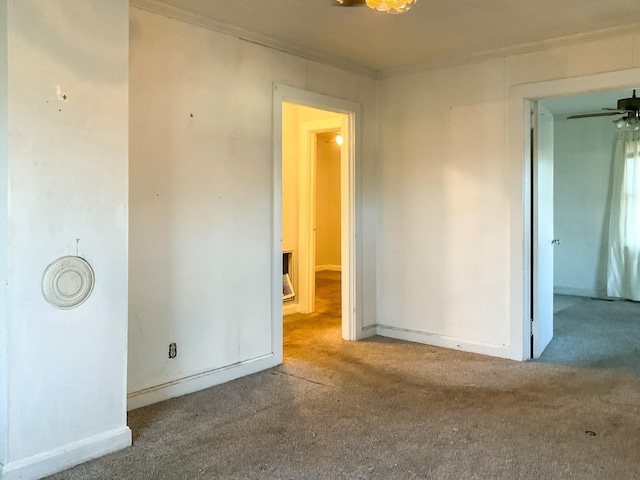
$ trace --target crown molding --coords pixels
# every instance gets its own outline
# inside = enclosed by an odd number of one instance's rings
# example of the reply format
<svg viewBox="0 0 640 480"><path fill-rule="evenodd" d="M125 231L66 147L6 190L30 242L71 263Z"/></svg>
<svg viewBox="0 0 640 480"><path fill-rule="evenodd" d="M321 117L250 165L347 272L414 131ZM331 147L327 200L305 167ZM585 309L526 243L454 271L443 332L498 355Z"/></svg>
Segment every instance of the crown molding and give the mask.
<svg viewBox="0 0 640 480"><path fill-rule="evenodd" d="M430 71L442 68L458 66L467 63L500 58L523 54L576 44L588 41L593 41L636 33L640 33L640 22L625 26L615 27L555 38L484 51L468 55L453 57L447 59L421 63L409 66L385 69L376 72L376 79L382 79Z"/></svg>
<svg viewBox="0 0 640 480"><path fill-rule="evenodd" d="M318 62L373 79L377 74L376 70L362 65L347 61L335 56L323 54L310 49L293 45L232 25L217 21L195 13L165 4L157 0L130 0L130 5L134 7L207 29L268 48L313 61Z"/></svg>
<svg viewBox="0 0 640 480"><path fill-rule="evenodd" d="M130 0L131 6L230 36L245 41L302 58L306 60L318 62L373 79L382 79L430 71L442 68L453 67L467 63L500 58L553 48L640 32L640 23L598 30L589 32L483 51L468 55L453 56L442 60L429 61L407 66L378 70L331 55L323 54L311 49L297 46L229 24L217 21L189 11L168 5L158 0Z"/></svg>

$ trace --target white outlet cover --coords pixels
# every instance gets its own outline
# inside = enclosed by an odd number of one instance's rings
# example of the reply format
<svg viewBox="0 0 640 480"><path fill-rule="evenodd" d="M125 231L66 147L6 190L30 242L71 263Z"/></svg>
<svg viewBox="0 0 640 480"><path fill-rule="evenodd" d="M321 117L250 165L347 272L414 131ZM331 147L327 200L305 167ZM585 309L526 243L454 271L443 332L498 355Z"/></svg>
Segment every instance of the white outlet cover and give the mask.
<svg viewBox="0 0 640 480"><path fill-rule="evenodd" d="M90 295L93 289L95 280L93 270L88 262L81 257L73 256L66 256L58 259L49 265L44 271L42 283L42 292L45 300L53 306L60 309L71 309L76 307L83 303Z"/></svg>

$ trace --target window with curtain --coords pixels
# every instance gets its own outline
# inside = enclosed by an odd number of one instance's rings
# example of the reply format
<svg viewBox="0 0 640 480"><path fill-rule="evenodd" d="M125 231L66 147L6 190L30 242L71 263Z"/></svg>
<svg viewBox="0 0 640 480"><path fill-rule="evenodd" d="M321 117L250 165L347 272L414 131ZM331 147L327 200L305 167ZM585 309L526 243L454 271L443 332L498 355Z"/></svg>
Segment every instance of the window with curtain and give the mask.
<svg viewBox="0 0 640 480"><path fill-rule="evenodd" d="M635 117L625 122L620 122L616 142L614 157L611 202L611 212L609 230L609 247L607 281L607 292L608 296L640 301L640 129L640 124Z"/></svg>

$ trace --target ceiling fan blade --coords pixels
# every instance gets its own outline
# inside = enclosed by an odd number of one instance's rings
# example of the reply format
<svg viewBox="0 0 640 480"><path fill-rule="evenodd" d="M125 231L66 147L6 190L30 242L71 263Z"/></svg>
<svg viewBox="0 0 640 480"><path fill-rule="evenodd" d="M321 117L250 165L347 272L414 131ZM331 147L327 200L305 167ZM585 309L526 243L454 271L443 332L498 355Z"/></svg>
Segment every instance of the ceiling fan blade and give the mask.
<svg viewBox="0 0 640 480"><path fill-rule="evenodd" d="M626 113L627 112L614 111L609 112L597 113L581 114L568 116L565 118L570 119L576 119L583 118L598 117L605 116L622 115Z"/></svg>
<svg viewBox="0 0 640 480"><path fill-rule="evenodd" d="M617 108L612 108L604 107L601 109L605 112L599 113L589 113L567 116L566 119L574 119L594 117L620 115L626 115L628 119L631 115L635 118L639 118L640 106L640 99L636 95L636 91L634 88L632 97L626 98L622 98L617 101Z"/></svg>

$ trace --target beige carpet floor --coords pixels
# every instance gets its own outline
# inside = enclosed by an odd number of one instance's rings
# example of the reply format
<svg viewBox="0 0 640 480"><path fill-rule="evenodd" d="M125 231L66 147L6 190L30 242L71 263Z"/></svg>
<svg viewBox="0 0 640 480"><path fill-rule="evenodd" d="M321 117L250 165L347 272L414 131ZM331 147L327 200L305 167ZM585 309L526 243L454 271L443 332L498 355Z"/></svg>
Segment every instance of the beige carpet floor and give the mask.
<svg viewBox="0 0 640 480"><path fill-rule="evenodd" d="M634 372L591 365L566 365L538 362L521 363L377 337L363 342L345 342L340 339L339 282L331 278L318 279L319 309L314 315L285 317L285 362L281 366L210 389L130 412L129 422L134 434L133 447L79 466L50 478L57 480L98 479L406 479L462 480L467 479L640 479L640 377Z"/></svg>

